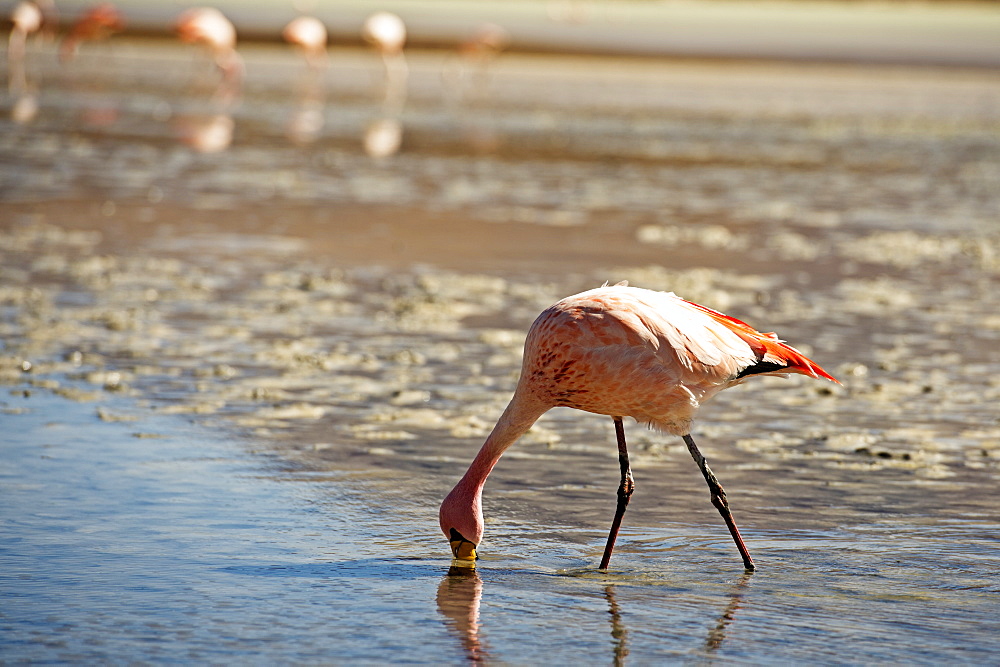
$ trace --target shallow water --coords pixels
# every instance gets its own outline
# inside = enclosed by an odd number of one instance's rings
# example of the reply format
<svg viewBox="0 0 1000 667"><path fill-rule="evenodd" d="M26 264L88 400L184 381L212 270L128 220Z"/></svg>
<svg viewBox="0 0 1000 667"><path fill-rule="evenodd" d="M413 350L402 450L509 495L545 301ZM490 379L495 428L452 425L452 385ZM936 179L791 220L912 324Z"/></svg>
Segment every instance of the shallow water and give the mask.
<svg viewBox="0 0 1000 667"><path fill-rule="evenodd" d="M998 652L999 520L993 500L1000 458L999 310L1000 81L993 71L645 61L515 56L500 61L485 87L447 88L453 62L438 53L413 53L400 153L378 160L362 150L367 123L381 114L378 63L366 53L339 52L325 80L322 127L312 138L285 134L302 82L299 62L274 47L246 48L249 80L243 102L232 109L233 143L218 153L199 153L188 145L191 115L217 112L204 89L211 78L194 54L159 42L122 42L83 54L72 70L58 70L36 50L30 71L40 89L38 115L25 124L4 123L0 156L0 293L3 489L0 658L7 660L394 662L686 661L987 662ZM554 409L503 459L486 489L487 536L477 571L451 573L435 510L503 409L517 375L523 332L539 310L565 294L619 279L695 299L779 333L844 381L844 386L767 378L723 393L703 410L695 435L724 485L759 571L747 577L681 441L628 426L637 486L609 573L596 572L617 484L613 430L608 419ZM151 82L147 69L171 63Z"/></svg>
<svg viewBox="0 0 1000 667"><path fill-rule="evenodd" d="M616 662L630 655L635 659L849 661L988 662L996 651L995 601L1000 589L988 563L996 554L996 524L983 521L924 521L917 536L912 516L822 531L753 531L752 543L762 569L741 576L718 533L707 526L659 526L645 534L627 531L628 547L608 574L594 570L592 534L575 544L555 536L527 541L524 524L493 527L506 535L477 570L450 571L425 530L426 506L394 497L391 509L358 501L380 490L380 483L343 474L296 471L267 453L248 454L246 447L160 417L143 420L146 438L130 423L96 421L89 406L44 394L26 400L32 410L5 421L3 537L3 651L5 660L101 661L127 658L160 661L400 661L460 663L468 659L531 663L541 659ZM545 524L533 524L530 531L549 531Z"/></svg>

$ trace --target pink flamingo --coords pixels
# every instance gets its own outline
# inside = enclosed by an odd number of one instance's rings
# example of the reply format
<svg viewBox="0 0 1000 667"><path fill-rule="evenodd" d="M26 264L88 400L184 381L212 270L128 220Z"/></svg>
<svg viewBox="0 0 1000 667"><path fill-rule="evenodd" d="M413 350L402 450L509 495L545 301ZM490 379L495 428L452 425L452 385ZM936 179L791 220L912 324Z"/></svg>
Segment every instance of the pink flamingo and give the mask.
<svg viewBox="0 0 1000 667"><path fill-rule="evenodd" d="M106 39L112 34L124 30L126 26L126 22L122 13L110 2L102 2L88 9L76 20L60 45L59 55L61 62L66 63L74 59L81 44L86 41L96 41Z"/></svg>
<svg viewBox="0 0 1000 667"><path fill-rule="evenodd" d="M204 45L209 51L213 60L221 75L222 80L217 93L218 98L225 103L229 103L239 95L245 70L243 60L236 50L237 37L235 27L219 10L208 7L196 7L184 11L177 20L175 27L177 33L182 42Z"/></svg>
<svg viewBox="0 0 1000 667"><path fill-rule="evenodd" d="M10 15L12 25L7 49L8 73L8 87L14 102L11 111L11 118L18 124L30 123L38 114L38 98L33 86L29 86L26 71L26 45L28 36L39 31L42 27L44 17L41 9L36 3L23 0L15 6Z"/></svg>
<svg viewBox="0 0 1000 667"><path fill-rule="evenodd" d="M40 8L36 3L27 0L23 0L15 6L10 15L11 28L8 45L8 62L23 61L25 54L26 42L29 35L39 31L43 23L43 14Z"/></svg>
<svg viewBox="0 0 1000 667"><path fill-rule="evenodd" d="M327 51L328 33L323 23L317 18L310 16L300 16L287 23L282 32L282 37L288 42L300 48L308 65L311 69L318 70L328 66Z"/></svg>
<svg viewBox="0 0 1000 667"><path fill-rule="evenodd" d="M405 24L399 16L390 12L380 11L368 16L362 27L362 36L365 41L374 46L381 56L385 72L385 87L383 105L383 114L399 114L405 102L408 73L408 67L404 54L404 50L407 34Z"/></svg>
<svg viewBox="0 0 1000 667"><path fill-rule="evenodd" d="M9 75L9 85L12 90L23 91L27 86L24 62L25 57L27 37L40 30L43 24L43 14L37 3L24 0L16 5L10 15L11 27L7 51Z"/></svg>
<svg viewBox="0 0 1000 667"><path fill-rule="evenodd" d="M295 144L304 146L313 143L319 136L325 122L323 109L325 98L323 75L329 64L327 49L328 32L324 24L318 19L312 16L299 16L288 23L282 30L282 37L300 50L305 60L307 68L297 87L297 103L288 118L286 125L286 136Z"/></svg>
<svg viewBox="0 0 1000 667"><path fill-rule="evenodd" d="M548 410L559 405L613 417L616 431L621 472L617 509L599 569L607 568L623 516L634 487L621 418L628 416L665 432L681 436L709 485L711 500L727 524L748 571L755 567L734 521L724 491L689 433L692 420L700 404L720 391L737 384L752 375L795 373L836 381L831 375L793 348L782 343L774 333L760 333L742 321L667 293L637 288L621 283L567 297L542 312L527 333L520 379L509 404L467 471L440 506L440 524L458 561L476 561L476 549L483 536L482 492L486 479L504 452Z"/></svg>

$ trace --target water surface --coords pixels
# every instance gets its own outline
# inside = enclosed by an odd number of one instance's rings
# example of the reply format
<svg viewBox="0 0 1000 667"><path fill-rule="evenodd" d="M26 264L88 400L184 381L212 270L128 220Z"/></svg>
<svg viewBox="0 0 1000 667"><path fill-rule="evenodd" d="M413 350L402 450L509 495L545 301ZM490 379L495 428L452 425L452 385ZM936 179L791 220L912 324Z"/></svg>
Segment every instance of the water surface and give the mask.
<svg viewBox="0 0 1000 667"><path fill-rule="evenodd" d="M220 110L211 99L211 74L195 54L161 42L121 42L84 52L72 69L58 70L42 47L28 55L40 107L34 118L4 121L0 159L0 299L3 469L0 659L15 661L501 662L648 661L989 662L998 650L998 518L993 498L1000 458L998 338L1000 82L992 71L748 63L714 63L510 56L477 88L442 75L457 64L444 54L414 53L400 151L377 159L363 149L370 122L384 115L377 62L368 53L341 50L324 81L319 130L290 133L287 121L317 102L294 55L273 47L245 48L249 78L241 104ZM758 570L747 576L681 441L628 425L637 486L610 571L595 570L612 510L617 470L610 419L554 409L500 463L486 490L487 535L477 570L452 572L435 512L502 410L516 381L524 332L539 310L566 294L620 279L697 300L779 333L845 382L767 378L723 393L704 409L694 434L726 488ZM235 130L227 146L192 143L192 128L222 114Z"/></svg>

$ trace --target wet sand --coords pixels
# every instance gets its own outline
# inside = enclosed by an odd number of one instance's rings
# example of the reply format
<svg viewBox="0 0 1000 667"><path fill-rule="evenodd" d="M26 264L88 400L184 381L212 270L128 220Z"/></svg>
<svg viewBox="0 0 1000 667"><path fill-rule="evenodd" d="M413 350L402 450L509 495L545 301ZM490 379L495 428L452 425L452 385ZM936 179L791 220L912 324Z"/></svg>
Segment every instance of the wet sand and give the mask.
<svg viewBox="0 0 1000 667"><path fill-rule="evenodd" d="M483 87L448 85L448 56L414 52L401 151L383 160L364 155L361 136L380 110L377 62L366 52L338 51L325 81L322 129L308 141L289 141L285 125L298 106L300 62L277 47L246 48L249 82L227 150L202 154L179 142L181 120L210 112L198 57L161 42L122 42L93 50L66 72L34 60L41 110L29 124L4 123L0 149L0 292L4 423L32 420L6 447L57 440L42 425L73 419L81 438L124 437L141 461L182 424L227 440L225 456L246 457L267 483L303 482L272 511L288 521L290 552L280 558L248 545L245 576L254 610L268 597L267 572L305 585L359 570L359 595L381 570L395 592L375 603L331 601L330 619L379 618L408 629L370 655L349 642L322 657L453 662L482 658L527 663L549 636L521 614L545 613L547 627L566 635L555 656L572 660L597 646L613 659L830 660L978 660L996 651L997 517L992 497L1000 464L998 356L1000 297L1000 77L988 70L512 56L501 60ZM449 576L435 509L501 413L516 380L524 332L538 311L566 294L622 278L643 287L673 291L779 333L844 381L843 388L802 378L762 380L725 392L703 409L695 434L726 488L760 573L740 580L739 560L680 441L630 425L637 489L610 573L595 571L618 483L611 421L555 409L504 458L486 489L488 528L479 575ZM316 660L280 632L267 641L269 658ZM143 659L151 654L112 641L112 648L73 656ZM12 658L51 659L44 645L23 639ZM4 592L29 602L19 621L31 622L31 595L8 577ZM4 483L29 475L43 473L18 463ZM15 563L38 557L27 547L6 552ZM153 83L143 73L154 63L171 63ZM141 540L152 564L162 564L154 541ZM81 642L108 629L99 624L79 630ZM221 568L228 556L206 554L203 566ZM184 639L196 660L207 638ZM303 611L287 598L271 613ZM174 622L174 614L150 612L151 622ZM22 504L41 499L22 489ZM256 655L245 646L225 655Z"/></svg>

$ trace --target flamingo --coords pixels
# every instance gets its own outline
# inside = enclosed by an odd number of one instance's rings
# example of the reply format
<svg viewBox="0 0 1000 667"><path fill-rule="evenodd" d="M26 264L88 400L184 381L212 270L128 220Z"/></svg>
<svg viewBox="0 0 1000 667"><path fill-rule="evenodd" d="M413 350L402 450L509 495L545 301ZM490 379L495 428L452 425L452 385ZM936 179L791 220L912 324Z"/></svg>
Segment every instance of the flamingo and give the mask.
<svg viewBox="0 0 1000 667"><path fill-rule="evenodd" d="M690 434L692 419L703 401L751 376L796 373L838 382L835 378L772 333L760 333L742 321L668 293L632 287L625 282L568 296L542 312L529 329L525 344L521 374L512 399L468 469L442 503L439 514L441 529L449 540L456 562L473 566L484 531L482 493L486 479L504 452L548 410L561 405L614 418L621 473L617 508L599 569L607 569L628 500L634 490L622 420L627 415L658 430L681 436L709 486L711 501L727 524L748 572L756 569L734 521L725 493Z"/></svg>
<svg viewBox="0 0 1000 667"><path fill-rule="evenodd" d="M238 94L241 87L244 73L244 62L236 50L237 37L235 27L219 10L208 7L195 7L185 11L178 17L175 28L181 41L187 43L201 44L207 47L215 64L222 76L222 81L217 92L218 97L225 103L232 101Z"/></svg>
<svg viewBox="0 0 1000 667"><path fill-rule="evenodd" d="M7 54L8 66L8 86L14 101L11 111L11 117L17 124L25 124L34 119L38 111L37 96L28 84L25 59L27 36L40 30L43 24L43 12L37 4L27 0L23 0L15 6L10 15L12 26L9 38Z"/></svg>
<svg viewBox="0 0 1000 667"><path fill-rule="evenodd" d="M380 11L369 16L365 21L362 28L362 38L374 46L381 56L385 70L385 90L383 104L385 114L398 113L405 101L408 69L403 50L406 40L406 28L401 18L390 12Z"/></svg>
<svg viewBox="0 0 1000 667"><path fill-rule="evenodd" d="M471 70L478 70L478 78L484 81L488 78L488 70L498 57L510 44L511 36L507 30L498 24L490 23L481 24L472 36L459 45L459 53L463 59L467 61Z"/></svg>
<svg viewBox="0 0 1000 667"><path fill-rule="evenodd" d="M288 42L300 48L310 69L318 70L324 68L328 63L326 50L328 39L328 33L323 23L317 18L310 16L300 16L289 22L282 31L282 37Z"/></svg>
<svg viewBox="0 0 1000 667"><path fill-rule="evenodd" d="M364 40L375 46L383 56L401 54L406 40L406 30L404 22L398 15L384 11L379 11L369 16L363 24L362 33Z"/></svg>
<svg viewBox="0 0 1000 667"><path fill-rule="evenodd" d="M507 47L511 40L510 33L500 25L487 22L479 26L470 37L460 43L457 50L457 58L446 63L441 75L448 87L448 92L453 92L457 98L466 97L484 97L488 87L491 68L500 55Z"/></svg>
<svg viewBox="0 0 1000 667"><path fill-rule="evenodd" d="M81 44L85 41L96 41L105 39L114 33L122 31L126 26L125 18L119 10L110 2L102 2L90 8L82 14L75 22L60 45L59 55L61 62L66 63L74 59Z"/></svg>
<svg viewBox="0 0 1000 667"><path fill-rule="evenodd" d="M319 136L325 122L323 109L325 96L323 75L329 64L327 51L328 33L326 28L320 20L311 16L299 16L288 23L282 31L283 39L301 50L306 63L306 70L297 87L297 105L292 111L286 123L286 136L296 145L307 145L313 143Z"/></svg>
<svg viewBox="0 0 1000 667"><path fill-rule="evenodd" d="M22 0L12 10L9 18L12 25L8 45L8 62L20 61L24 59L26 43L28 35L35 33L43 26L43 15L41 9L36 3L26 0Z"/></svg>

